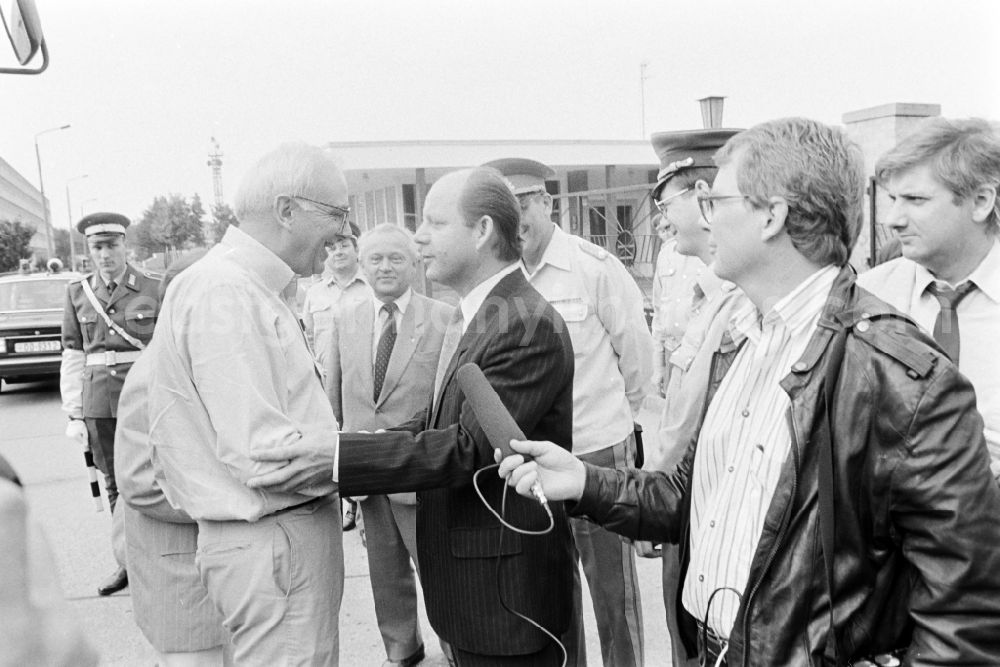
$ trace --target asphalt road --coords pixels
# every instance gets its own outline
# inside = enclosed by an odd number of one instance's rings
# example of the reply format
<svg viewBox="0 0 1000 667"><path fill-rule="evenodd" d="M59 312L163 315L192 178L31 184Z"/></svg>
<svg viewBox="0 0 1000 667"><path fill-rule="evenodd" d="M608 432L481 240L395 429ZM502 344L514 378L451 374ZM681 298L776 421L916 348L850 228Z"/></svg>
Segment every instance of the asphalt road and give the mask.
<svg viewBox="0 0 1000 667"><path fill-rule="evenodd" d="M31 510L52 543L62 587L85 632L102 656L102 665L126 666L155 664L154 654L133 621L128 590L105 599L96 595L97 584L115 568L110 547L110 513L106 510L97 514L91 501L82 453L64 437L65 417L61 411L57 381L3 386L0 395L0 453L13 464L25 485ZM340 617L340 663L346 666L380 665L385 656L376 624L365 551L357 531L345 534L345 585ZM659 560L638 559L644 614L646 665L669 665L669 641L664 625ZM584 609L589 665L601 665L600 646L589 598L585 589ZM425 616L421 618L428 658L421 664L432 667L446 664ZM648 442L655 430L656 408L652 403L642 416Z"/></svg>

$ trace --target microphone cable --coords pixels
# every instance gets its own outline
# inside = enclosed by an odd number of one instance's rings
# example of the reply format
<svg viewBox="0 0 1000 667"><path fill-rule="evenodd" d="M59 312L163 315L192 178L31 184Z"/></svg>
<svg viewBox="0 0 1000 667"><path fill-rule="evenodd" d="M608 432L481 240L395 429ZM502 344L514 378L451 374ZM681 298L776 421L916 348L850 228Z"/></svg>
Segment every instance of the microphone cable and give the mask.
<svg viewBox="0 0 1000 667"><path fill-rule="evenodd" d="M501 499L501 508L499 513L488 503L479 487L478 480L480 473L499 467L499 464L492 464L476 471L473 476L473 486L482 503L497 519L501 525L496 562L496 585L499 600L503 609L539 630L553 641L559 649L562 655L561 667L567 667L568 651L559 638L539 623L509 606L503 597L501 583L502 552L505 529L519 534L536 536L547 534L554 529L554 518L552 512L547 503L540 503L548 517L549 525L541 530L531 530L519 528L506 521L503 517L506 511L506 504L509 487L505 481Z"/></svg>

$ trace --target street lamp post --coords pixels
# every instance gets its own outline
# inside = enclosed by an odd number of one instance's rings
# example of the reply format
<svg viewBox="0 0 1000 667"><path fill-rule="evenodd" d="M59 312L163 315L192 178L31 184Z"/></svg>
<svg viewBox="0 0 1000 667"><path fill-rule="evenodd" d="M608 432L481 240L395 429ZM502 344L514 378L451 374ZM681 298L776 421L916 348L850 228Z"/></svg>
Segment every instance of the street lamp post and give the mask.
<svg viewBox="0 0 1000 667"><path fill-rule="evenodd" d="M46 234L48 254L50 258L54 255L54 250L48 205L45 196L44 186L42 172L42 166L38 142L38 138L44 134L55 131L70 129L70 123L62 126L50 128L42 131L34 135L34 143L39 176L39 187L42 201L44 222Z"/></svg>
<svg viewBox="0 0 1000 667"><path fill-rule="evenodd" d="M76 263L75 240L73 234L73 220L70 193L70 184L75 181L88 178L87 173L70 179L66 183L67 213L69 224L70 264L70 269L75 271Z"/></svg>

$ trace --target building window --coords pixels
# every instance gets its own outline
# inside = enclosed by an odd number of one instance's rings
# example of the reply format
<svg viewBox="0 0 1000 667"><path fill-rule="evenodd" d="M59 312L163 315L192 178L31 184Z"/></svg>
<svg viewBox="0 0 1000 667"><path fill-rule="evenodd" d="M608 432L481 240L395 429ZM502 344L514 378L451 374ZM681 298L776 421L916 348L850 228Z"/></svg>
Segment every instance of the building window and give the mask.
<svg viewBox="0 0 1000 667"><path fill-rule="evenodd" d="M376 216L375 199L375 191L369 191L365 193L365 204L368 228L370 228L379 223Z"/></svg>
<svg viewBox="0 0 1000 667"><path fill-rule="evenodd" d="M376 217L375 215L376 224L381 224L386 222L386 206L385 201L386 193L386 189L382 188L375 191L375 199Z"/></svg>
<svg viewBox="0 0 1000 667"><path fill-rule="evenodd" d="M557 180L546 180L545 185L546 191L553 196L552 205L551 220L558 225L560 224L561 204L561 200L557 196L560 192L560 182Z"/></svg>
<svg viewBox="0 0 1000 667"><path fill-rule="evenodd" d="M386 203L386 221L395 225L399 224L397 213L397 206L395 186L388 186L385 191Z"/></svg>
<svg viewBox="0 0 1000 667"><path fill-rule="evenodd" d="M632 230L632 217L633 207L630 205L620 205L616 207L618 223L621 230Z"/></svg>
<svg viewBox="0 0 1000 667"><path fill-rule="evenodd" d="M403 222L405 227L415 233L417 226L415 185L411 184L402 184Z"/></svg>

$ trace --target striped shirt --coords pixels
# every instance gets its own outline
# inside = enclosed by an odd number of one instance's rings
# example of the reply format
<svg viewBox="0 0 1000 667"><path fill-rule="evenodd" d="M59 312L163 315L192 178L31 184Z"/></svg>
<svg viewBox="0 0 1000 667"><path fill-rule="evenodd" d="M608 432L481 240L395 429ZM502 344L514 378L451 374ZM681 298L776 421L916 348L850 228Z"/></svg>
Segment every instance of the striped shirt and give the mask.
<svg viewBox="0 0 1000 667"><path fill-rule="evenodd" d="M733 313L730 329L734 342L742 346L707 410L696 453L693 472L690 534L691 558L682 598L686 610L724 637L728 638L748 582L750 566L762 532L763 522L792 442L785 418L791 401L779 384L805 350L839 270L830 265L816 272L773 306L762 318L749 300Z"/></svg>

